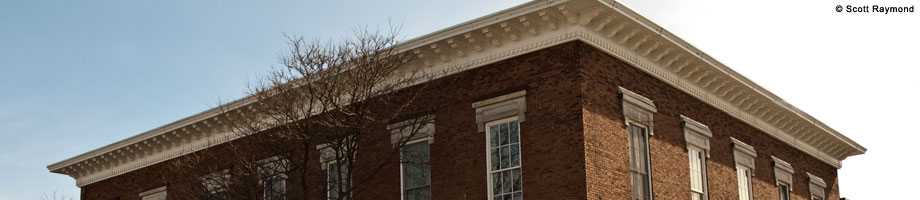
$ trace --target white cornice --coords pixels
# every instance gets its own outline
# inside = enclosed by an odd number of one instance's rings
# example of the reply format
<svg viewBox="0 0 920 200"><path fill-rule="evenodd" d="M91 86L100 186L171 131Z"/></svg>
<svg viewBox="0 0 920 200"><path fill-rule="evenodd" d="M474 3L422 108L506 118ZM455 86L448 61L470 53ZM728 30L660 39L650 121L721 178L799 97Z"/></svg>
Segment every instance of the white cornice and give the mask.
<svg viewBox="0 0 920 200"><path fill-rule="evenodd" d="M401 51L418 55L417 62L409 64L407 68L446 76L475 68L570 41L582 41L624 61L669 84L790 145L835 167L840 167L840 161L849 156L865 153L866 149L716 61L677 37L621 5L608 0L538 0L517 6L408 41L399 46ZM227 130L224 121L232 118L245 117L251 98L244 98L228 104L227 109L212 109L48 166L49 171L70 175L75 178L79 187L235 139L235 135Z"/></svg>

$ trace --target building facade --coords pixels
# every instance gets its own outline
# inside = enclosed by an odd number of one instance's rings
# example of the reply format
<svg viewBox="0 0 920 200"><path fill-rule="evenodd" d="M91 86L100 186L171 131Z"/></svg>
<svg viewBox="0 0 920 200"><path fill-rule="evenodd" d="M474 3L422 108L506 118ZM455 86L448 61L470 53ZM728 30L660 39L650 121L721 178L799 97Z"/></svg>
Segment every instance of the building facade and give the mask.
<svg viewBox="0 0 920 200"><path fill-rule="evenodd" d="M765 90L649 21L617 3L604 0L555 0L530 2L405 42L399 47L420 57L409 66L432 72L449 71L440 77L423 83L439 90L420 97L435 119L427 135L404 147L423 154L428 167L398 166L381 169L367 189L353 194L355 199L435 199L456 200L479 199L797 199L839 199L837 172L845 158L864 153L865 148ZM81 199L172 199L168 192L182 186L173 184L165 166L168 161L196 152L219 152L222 144L240 140L222 129L218 110L210 110L48 166L50 171L72 176L81 190ZM334 174L324 173L325 166L318 162L306 174L308 181L291 185L281 178L269 185L286 199L326 199L328 192L298 185L322 185ZM381 135L365 148L370 152L390 148L390 135ZM429 179L419 182L407 181L405 174L421 173ZM230 104L240 108L251 102L244 99Z"/></svg>

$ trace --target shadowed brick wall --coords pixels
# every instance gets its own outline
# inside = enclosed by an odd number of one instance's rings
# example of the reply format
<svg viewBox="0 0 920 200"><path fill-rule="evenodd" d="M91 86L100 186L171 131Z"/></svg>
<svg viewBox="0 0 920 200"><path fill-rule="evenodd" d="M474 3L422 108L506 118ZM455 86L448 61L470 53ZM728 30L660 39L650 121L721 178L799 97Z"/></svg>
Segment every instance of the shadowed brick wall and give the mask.
<svg viewBox="0 0 920 200"><path fill-rule="evenodd" d="M472 103L526 89L526 121L521 123L523 187L525 199L537 200L600 199L614 200L629 199L627 140L617 87L622 86L654 100L659 111L654 118L654 135L650 141L655 199L689 199L688 161L679 114L683 114L710 126L713 132L711 156L708 163L710 199L738 199L730 135L754 146L758 153L754 178L755 199L777 199L770 154L791 162L796 171L794 185L795 199L806 199L808 194L807 171L820 176L829 184L828 199L837 199L836 169L791 147L744 123L582 42L569 42L425 83L424 89L430 89L419 101L427 107L414 108L414 113L430 113L436 115L435 142L431 145L432 200L482 200L487 198L486 161L486 136L477 131ZM139 199L138 193L168 184L170 190L182 190L183 185L170 183L170 178L162 163L82 187L82 199L102 200L125 199ZM359 160L378 159L391 159L394 164L386 167L365 183L369 188L354 192L357 200L398 200L400 192L398 158L381 154L391 148L388 132L365 140ZM323 199L322 183L325 178L317 161L307 174L307 184L291 189L293 199ZM220 152L220 146L203 151ZM356 174L370 173L357 168ZM424 87L413 87L408 90L420 89Z"/></svg>

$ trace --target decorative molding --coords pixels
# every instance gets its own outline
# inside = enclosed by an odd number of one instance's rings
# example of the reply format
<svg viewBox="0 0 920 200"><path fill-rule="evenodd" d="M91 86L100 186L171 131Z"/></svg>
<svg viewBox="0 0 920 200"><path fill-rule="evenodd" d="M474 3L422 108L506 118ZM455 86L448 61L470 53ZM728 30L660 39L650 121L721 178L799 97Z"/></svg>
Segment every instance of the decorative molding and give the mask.
<svg viewBox="0 0 920 200"><path fill-rule="evenodd" d="M627 123L636 123L641 124L647 127L649 135L654 135L654 115L658 110L652 100L622 87L618 87L619 92L621 95L622 110L624 118L626 119Z"/></svg>
<svg viewBox="0 0 920 200"><path fill-rule="evenodd" d="M821 197L825 197L826 195L825 191L827 187L826 183L823 179L808 172L806 172L806 173L809 178L809 191L812 195L816 195Z"/></svg>
<svg viewBox="0 0 920 200"><path fill-rule="evenodd" d="M794 170L790 163L787 162L774 156L771 156L774 164L774 175L777 186L782 182L790 186L788 190L792 191L793 180Z"/></svg>
<svg viewBox="0 0 920 200"><path fill-rule="evenodd" d="M391 132L391 144L397 147L401 142L406 143L418 140L425 139L429 144L434 143L435 128L434 117L433 115L428 115L417 118L395 123L388 125L388 128Z"/></svg>
<svg viewBox="0 0 920 200"><path fill-rule="evenodd" d="M546 0L530 2L476 19L405 42L398 47L401 51L419 56L418 61L406 65L423 73L439 73L420 82L454 74L570 41L581 41L622 60L658 79L709 104L787 144L832 166L840 168L840 161L847 157L864 153L866 149L723 65L689 44L620 4L605 0ZM243 98L220 107L212 109L50 165L48 169L52 172L66 174L76 179L77 186L83 186L240 138L227 127L227 120L252 117L246 114L253 108L247 105L255 102L255 98ZM519 114L522 118L525 107L521 97Z"/></svg>
<svg viewBox="0 0 920 200"><path fill-rule="evenodd" d="M517 116L519 121L525 121L526 103L526 91L520 91L480 101L473 103L471 107L475 109L477 128L479 132L485 131L485 124L492 121L514 116Z"/></svg>
<svg viewBox="0 0 920 200"><path fill-rule="evenodd" d="M157 188L156 188L143 192L138 195L141 199L142 200L166 200L167 198L167 186L162 186Z"/></svg>
<svg viewBox="0 0 920 200"><path fill-rule="evenodd" d="M757 154L753 147L732 137L731 140L733 144L733 153L734 159L736 164L745 166L753 170L756 164L755 161Z"/></svg>
<svg viewBox="0 0 920 200"><path fill-rule="evenodd" d="M712 133L709 127L697 121L683 115L680 116L683 122L684 132L685 139L688 145L695 146L705 151L708 158L711 146L710 148L710 138L712 137Z"/></svg>

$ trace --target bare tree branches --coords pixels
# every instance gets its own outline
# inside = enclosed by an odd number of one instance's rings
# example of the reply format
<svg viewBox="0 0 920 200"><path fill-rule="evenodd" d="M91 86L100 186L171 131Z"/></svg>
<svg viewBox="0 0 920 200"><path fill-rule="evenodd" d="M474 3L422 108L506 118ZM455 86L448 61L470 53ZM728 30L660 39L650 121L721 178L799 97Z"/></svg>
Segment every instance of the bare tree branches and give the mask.
<svg viewBox="0 0 920 200"><path fill-rule="evenodd" d="M375 174L389 165L399 165L400 147L419 135L424 124L432 124L433 118L414 111L417 96L424 90L423 86L408 91L402 90L422 78L410 70L404 70L406 64L412 62L414 56L397 50L397 31L393 29L386 33L359 31L352 40L326 43L305 40L300 37L288 37L289 46L281 61L282 66L272 71L251 89L247 98L253 102L241 108L221 107L229 122L226 127L241 139L201 152L190 154L172 162L168 173L183 174L184 180L166 180L187 183L187 198L229 199L269 199L304 198L305 191L326 191L329 199L351 200L351 194L367 187L363 182L373 179ZM388 138L394 133L398 134L389 152L375 152L372 160L356 160L363 153L362 146L372 138ZM322 189L309 188L304 183L326 178ZM326 170L323 177L310 176L309 170L319 165ZM171 190L169 196L184 199L181 195ZM283 190L284 196L271 196L277 190ZM320 151L319 156L311 156L314 151ZM286 181L279 187L277 180ZM359 168L364 173L353 173Z"/></svg>

